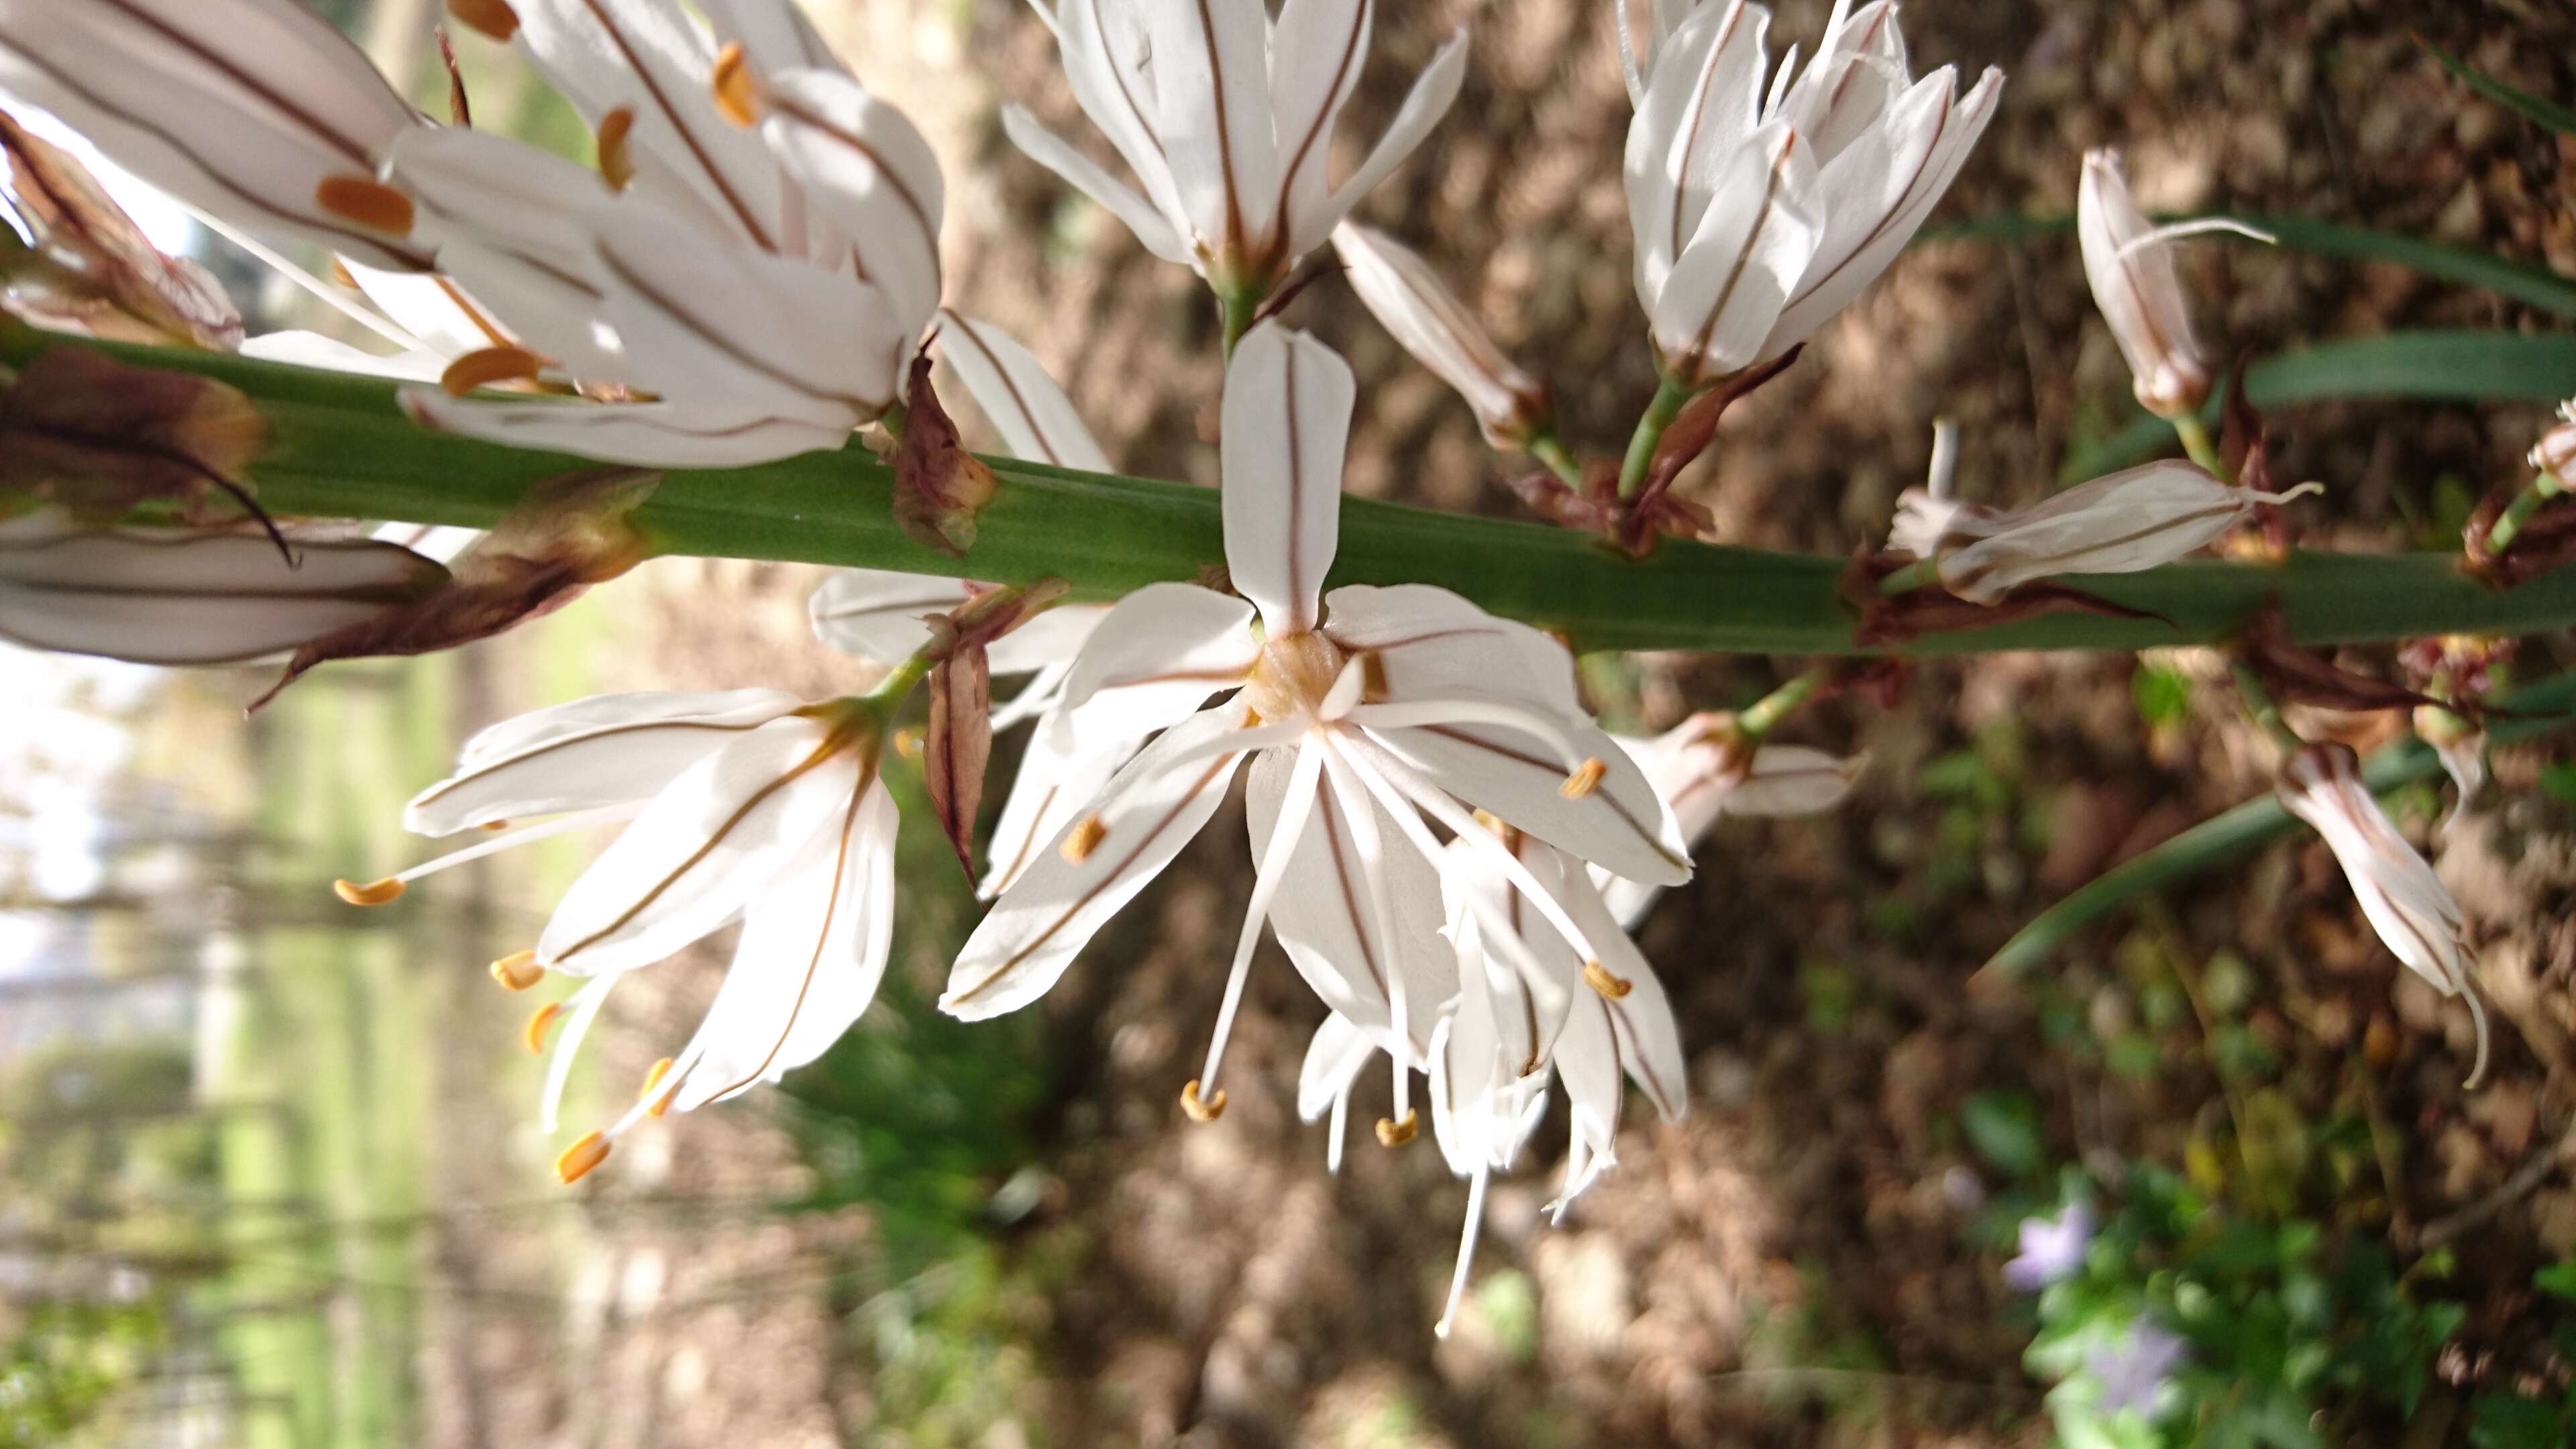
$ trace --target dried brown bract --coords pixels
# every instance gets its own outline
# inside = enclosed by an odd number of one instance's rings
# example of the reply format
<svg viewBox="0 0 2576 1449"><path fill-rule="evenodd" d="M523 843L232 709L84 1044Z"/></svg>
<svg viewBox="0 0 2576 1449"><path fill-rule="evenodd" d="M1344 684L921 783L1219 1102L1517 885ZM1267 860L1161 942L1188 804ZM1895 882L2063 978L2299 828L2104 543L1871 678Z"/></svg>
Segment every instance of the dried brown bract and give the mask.
<svg viewBox="0 0 2576 1449"><path fill-rule="evenodd" d="M893 509L896 520L914 541L954 557L963 557L976 538L976 515L998 492L998 481L991 469L964 448L957 427L942 406L931 384L930 341L926 340L916 353L909 372L902 440L895 457L897 480Z"/></svg>

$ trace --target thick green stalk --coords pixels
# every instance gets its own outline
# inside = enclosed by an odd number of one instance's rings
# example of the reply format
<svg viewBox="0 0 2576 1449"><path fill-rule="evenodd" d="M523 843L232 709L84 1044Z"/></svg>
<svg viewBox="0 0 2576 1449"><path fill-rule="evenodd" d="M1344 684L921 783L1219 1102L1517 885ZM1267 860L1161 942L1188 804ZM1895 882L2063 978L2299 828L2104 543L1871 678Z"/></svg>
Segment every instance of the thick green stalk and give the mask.
<svg viewBox="0 0 2576 1449"><path fill-rule="evenodd" d="M1570 488L1580 492L1584 486L1582 470L1551 426L1530 438L1524 449L1530 456L1541 463Z"/></svg>
<svg viewBox="0 0 2576 1449"><path fill-rule="evenodd" d="M2543 504L2567 490L2554 473L2540 472L2503 510L2489 532L2487 546L2490 552L2499 554L2509 548L2521 529Z"/></svg>
<svg viewBox="0 0 2576 1449"><path fill-rule="evenodd" d="M910 541L892 519L893 470L857 446L748 468L674 471L632 518L659 552L876 567L1018 584L1051 575L1070 580L1075 600L1108 601L1151 581L1194 581L1223 560L1216 492L1173 482L1096 475L1006 459L990 460L1003 481L968 558L955 559ZM1494 612L1565 633L1579 649L1681 649L1779 654L1856 654L1855 615L1840 593L1846 559L1667 541L1639 561L1568 530L1345 498L1331 585L1421 583L1452 589ZM2276 600L2297 642L2324 645L2453 633L2511 635L2576 626L2576 567L2498 593L2463 575L2451 556L2295 554L2279 568L2196 561L2136 574L2076 579L2079 586L2158 618L2126 619L2067 614L1920 639L1901 652L1924 655L2039 649L2130 649L2222 638ZM536 481L599 465L422 431L396 409L392 383L203 352L110 347L130 361L215 376L249 393L272 419L275 445L251 471L263 504L282 515L490 526ZM22 329L0 329L0 362L20 362L58 340Z"/></svg>
<svg viewBox="0 0 2576 1449"><path fill-rule="evenodd" d="M2234 482L2206 427L2196 414L2184 413L2169 419L2190 460L2214 477L2227 482Z"/></svg>
<svg viewBox="0 0 2576 1449"><path fill-rule="evenodd" d="M1811 667L1777 687L1769 694L1738 714L1736 728L1751 740L1759 741L1791 713L1806 702L1824 682L1825 676L1823 669Z"/></svg>

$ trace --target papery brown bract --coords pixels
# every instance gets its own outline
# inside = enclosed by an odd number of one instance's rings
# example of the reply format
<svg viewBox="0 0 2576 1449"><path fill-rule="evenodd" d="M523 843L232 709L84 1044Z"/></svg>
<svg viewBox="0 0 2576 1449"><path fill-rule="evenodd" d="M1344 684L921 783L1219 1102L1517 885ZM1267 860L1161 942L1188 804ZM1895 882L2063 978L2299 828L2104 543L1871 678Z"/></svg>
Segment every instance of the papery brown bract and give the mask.
<svg viewBox="0 0 2576 1449"><path fill-rule="evenodd" d="M2465 565L2470 574L2498 588L2513 588L2576 560L2576 508L2544 507L2523 521L2506 550L2499 552L2491 544L2491 531L2515 495L2509 491L2492 493L2474 509L2463 530Z"/></svg>
<svg viewBox="0 0 2576 1449"><path fill-rule="evenodd" d="M932 620L933 637L926 649L935 661L926 680L929 706L922 761L926 788L934 811L971 881L971 844L992 743L988 646L1063 597L1069 586L1061 579L1047 579L1026 587L984 590L955 611Z"/></svg>
<svg viewBox="0 0 2576 1449"><path fill-rule="evenodd" d="M2118 604L2083 590L2045 580L2019 584L1991 603L1978 603L1956 597L1934 584L1891 596L1877 592L1880 581L1918 561L1902 553L1857 556L1843 575L1842 593L1860 614L1854 630L1855 642L1868 647L1903 647L1929 635L1986 628L2052 614L2076 613L2115 618L2173 623L2163 615Z"/></svg>
<svg viewBox="0 0 2576 1449"><path fill-rule="evenodd" d="M267 446L270 426L248 397L224 383L186 373L132 366L90 347L56 345L26 364L0 395L0 515L21 510L11 503L55 503L83 521L113 521L148 503L173 503L187 521L202 521L207 494L220 491L263 522L243 472Z"/></svg>
<svg viewBox="0 0 2576 1449"><path fill-rule="evenodd" d="M2277 608L2268 607L2241 631L2238 642L2242 655L2275 698L2332 710L2357 712L2444 705L2419 691L2347 671L2294 643ZM2463 702L2454 707L2472 719L2483 713L2473 704Z"/></svg>
<svg viewBox="0 0 2576 1449"><path fill-rule="evenodd" d="M998 481L991 469L964 448L958 430L932 389L930 343L925 341L911 363L906 392L906 414L895 460L897 478L893 509L897 522L914 541L954 557L963 557L976 538L976 515L998 492Z"/></svg>
<svg viewBox="0 0 2576 1449"><path fill-rule="evenodd" d="M450 582L435 592L314 640L295 653L277 682L249 706L255 711L313 667L335 659L427 654L489 637L569 603L586 587L619 576L649 555L649 548L628 517L649 498L662 476L656 471L620 470L570 475L537 484L516 508L453 562Z"/></svg>
<svg viewBox="0 0 2576 1449"><path fill-rule="evenodd" d="M74 155L31 134L5 111L0 111L0 148L8 153L10 205L28 231L30 246L0 259L7 308L35 325L114 340L182 345L221 351L237 350L244 336L243 321L217 281L197 263L160 252Z"/></svg>

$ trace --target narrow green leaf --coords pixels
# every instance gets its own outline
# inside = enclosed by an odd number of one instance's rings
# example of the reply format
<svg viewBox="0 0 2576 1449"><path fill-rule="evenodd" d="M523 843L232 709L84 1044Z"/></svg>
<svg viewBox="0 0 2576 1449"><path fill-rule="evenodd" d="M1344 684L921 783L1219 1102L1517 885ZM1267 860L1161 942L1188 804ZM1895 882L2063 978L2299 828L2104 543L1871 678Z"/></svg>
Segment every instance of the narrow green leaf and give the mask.
<svg viewBox="0 0 2576 1449"><path fill-rule="evenodd" d="M2269 795L2245 802L2113 868L2036 917L2003 945L1982 969L2008 979L2028 973L2078 933L2132 899L2247 856L2292 829L2294 819ZM2576 673L2558 674L2515 692L2510 702L2518 717L2495 719L2490 730L2491 743L2502 746L2576 728ZM2381 796L2438 774L2440 763L2430 748L2412 737L2377 751L2365 765L2364 779Z"/></svg>
<svg viewBox="0 0 2576 1449"><path fill-rule="evenodd" d="M2249 400L2260 409L2276 409L2329 400L2392 399L2465 402L2488 401L2550 402L2576 396L2576 335L2525 335L2483 330L2428 330L2337 340L2254 362L2246 380ZM2141 412L2134 423L2109 437L2071 452L2060 472L2060 482L2076 483L2180 449L2169 423ZM2215 423L2220 400L2214 395L2205 417Z"/></svg>
<svg viewBox="0 0 2576 1449"><path fill-rule="evenodd" d="M2481 71L2418 34L2416 43L2439 61L2443 67L2477 93L2515 112L2531 122L2561 134L2576 135L2576 111L2521 90Z"/></svg>

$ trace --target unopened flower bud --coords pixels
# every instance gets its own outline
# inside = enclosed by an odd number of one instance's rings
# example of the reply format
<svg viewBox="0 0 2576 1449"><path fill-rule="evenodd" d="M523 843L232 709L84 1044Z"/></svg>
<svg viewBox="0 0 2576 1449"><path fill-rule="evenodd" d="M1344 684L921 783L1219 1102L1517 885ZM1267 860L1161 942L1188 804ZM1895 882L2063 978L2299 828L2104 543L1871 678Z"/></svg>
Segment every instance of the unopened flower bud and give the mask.
<svg viewBox="0 0 2576 1449"><path fill-rule="evenodd" d="M2230 487L2189 462L2166 460L2119 472L2067 489L2036 505L1981 521L1984 536L1940 556L1939 581L1952 595L1977 603L1993 603L2018 585L2062 573L2133 573L2175 561L2217 538L2258 504L2279 504L2322 487L2309 482L2280 494Z"/></svg>
<svg viewBox="0 0 2576 1449"><path fill-rule="evenodd" d="M1407 352L1465 397L1488 439L1501 447L1525 444L1553 420L1553 403L1546 384L1518 367L1493 341L1473 314L1444 284L1425 258L1375 229L1344 221L1333 233L1333 242L1347 269L1347 279L1364 304Z"/></svg>
<svg viewBox="0 0 2576 1449"><path fill-rule="evenodd" d="M2135 395L2147 410L2168 418L2194 413L2207 398L2214 370L2195 337L2169 239L2152 225L2132 200L2117 150L2095 149L2084 158L2077 210L2077 228L2085 270L2092 294L2132 372Z"/></svg>

